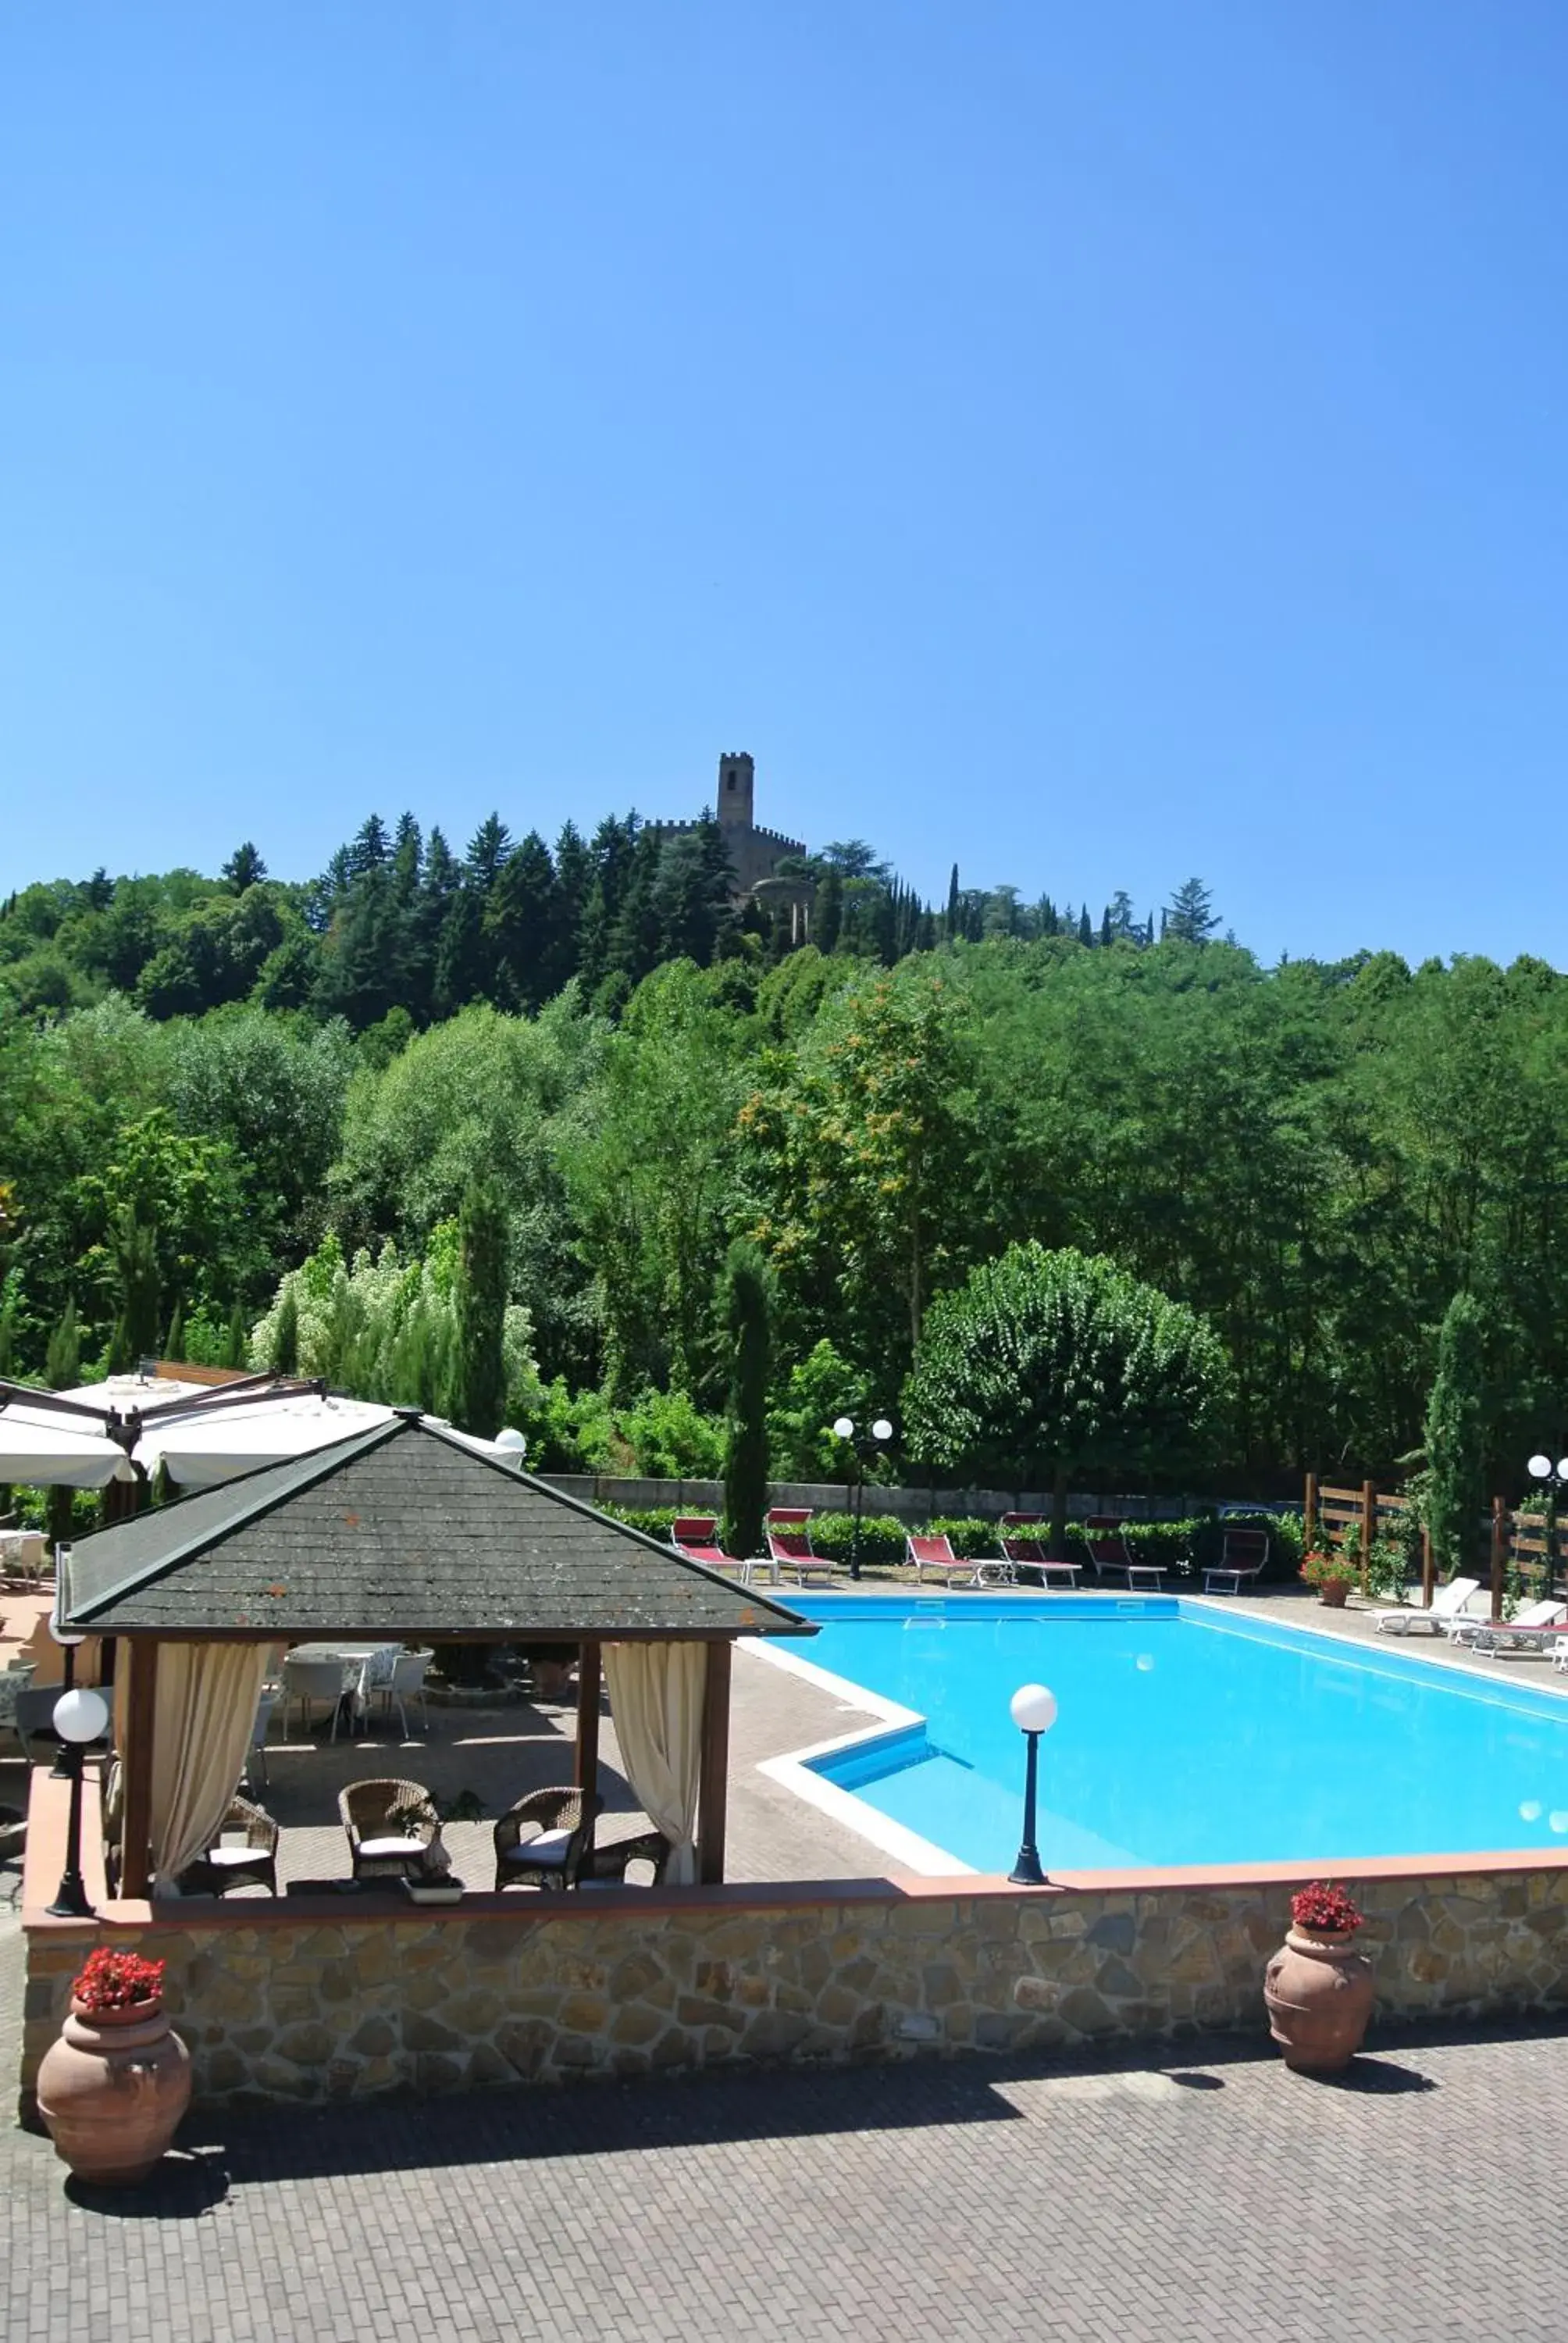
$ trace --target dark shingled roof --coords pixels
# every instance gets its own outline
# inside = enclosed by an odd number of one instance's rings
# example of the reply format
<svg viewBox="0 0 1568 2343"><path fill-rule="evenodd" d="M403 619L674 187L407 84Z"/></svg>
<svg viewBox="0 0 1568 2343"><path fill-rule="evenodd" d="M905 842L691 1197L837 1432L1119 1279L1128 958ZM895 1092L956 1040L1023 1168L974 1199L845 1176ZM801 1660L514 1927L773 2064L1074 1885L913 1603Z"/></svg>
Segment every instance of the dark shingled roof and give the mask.
<svg viewBox="0 0 1568 2343"><path fill-rule="evenodd" d="M490 1459L411 1413L297 1460L266 1467L97 1533L75 1545L68 1578L71 1622L97 1633L294 1638L346 1634L434 1637L676 1638L815 1634L810 1623L530 1476Z"/></svg>

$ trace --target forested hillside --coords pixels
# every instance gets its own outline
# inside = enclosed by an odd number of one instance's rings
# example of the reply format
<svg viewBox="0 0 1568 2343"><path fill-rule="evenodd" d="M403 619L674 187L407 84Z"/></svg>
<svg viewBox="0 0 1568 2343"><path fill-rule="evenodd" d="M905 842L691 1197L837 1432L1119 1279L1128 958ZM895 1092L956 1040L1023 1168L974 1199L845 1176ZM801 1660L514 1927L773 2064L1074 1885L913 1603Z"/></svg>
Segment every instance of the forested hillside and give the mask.
<svg viewBox="0 0 1568 2343"><path fill-rule="evenodd" d="M1306 1463L1386 1472L1417 1444L1442 1312L1462 1285L1483 1305L1494 1485L1512 1486L1530 1450L1563 1440L1568 1375L1568 983L1539 961L1406 966L1390 955L1267 970L1225 941L1195 881L1168 909L1164 940L1121 899L1097 916L958 890L933 913L856 845L818 861L817 942L798 950L761 910L732 910L716 830L662 845L630 818L548 847L487 824L460 860L412 823L367 825L314 888L273 883L248 846L216 881L189 874L29 887L0 914L0 1350L9 1371L61 1381L140 1351L297 1363L381 1397L425 1396L451 1302L456 1218L477 1178L499 1195L507 1260L508 1405L543 1459L714 1469L722 1383L714 1289L731 1237L755 1233L777 1268L776 1467L821 1469L823 1424L843 1406L895 1406L930 1300L1019 1238L1103 1252L1209 1318L1234 1373L1226 1465L1258 1481Z"/></svg>

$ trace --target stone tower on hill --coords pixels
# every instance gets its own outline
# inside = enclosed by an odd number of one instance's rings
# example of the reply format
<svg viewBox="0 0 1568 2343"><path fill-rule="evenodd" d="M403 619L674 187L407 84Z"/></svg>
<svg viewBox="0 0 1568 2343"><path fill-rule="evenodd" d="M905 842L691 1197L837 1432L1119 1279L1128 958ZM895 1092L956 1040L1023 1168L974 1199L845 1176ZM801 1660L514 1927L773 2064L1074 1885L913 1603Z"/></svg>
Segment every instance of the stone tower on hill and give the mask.
<svg viewBox="0 0 1568 2343"><path fill-rule="evenodd" d="M717 820L734 870L736 898L741 900L760 889L789 894L799 891L809 900L809 882L777 880L778 864L788 857L804 857L808 850L804 842L757 825L754 819L755 767L749 753L724 753L719 759L716 806ZM674 838L694 831L696 822L650 822L649 826L662 838Z"/></svg>

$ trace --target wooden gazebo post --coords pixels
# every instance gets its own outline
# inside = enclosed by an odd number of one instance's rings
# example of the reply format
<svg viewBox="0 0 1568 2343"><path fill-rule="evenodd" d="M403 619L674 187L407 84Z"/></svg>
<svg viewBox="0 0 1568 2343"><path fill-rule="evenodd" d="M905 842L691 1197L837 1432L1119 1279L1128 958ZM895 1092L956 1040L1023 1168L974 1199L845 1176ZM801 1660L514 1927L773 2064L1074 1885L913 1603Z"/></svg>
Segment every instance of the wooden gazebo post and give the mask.
<svg viewBox="0 0 1568 2343"><path fill-rule="evenodd" d="M151 1635L133 1635L125 1639L130 1660L126 1730L124 1800L121 1830L122 1858L119 1894L124 1898L144 1898L149 1891L149 1854L158 1644Z"/></svg>
<svg viewBox="0 0 1568 2343"><path fill-rule="evenodd" d="M699 1884L720 1884L724 1877L732 1644L728 1641L712 1641L708 1645L700 1735L698 1860Z"/></svg>

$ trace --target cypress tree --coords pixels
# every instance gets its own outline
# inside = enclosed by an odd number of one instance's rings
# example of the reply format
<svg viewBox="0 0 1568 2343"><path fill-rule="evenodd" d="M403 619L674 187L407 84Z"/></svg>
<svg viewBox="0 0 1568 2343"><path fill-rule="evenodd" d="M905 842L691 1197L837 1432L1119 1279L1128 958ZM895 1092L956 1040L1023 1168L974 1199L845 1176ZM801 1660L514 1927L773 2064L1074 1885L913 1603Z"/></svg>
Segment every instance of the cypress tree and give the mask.
<svg viewBox="0 0 1568 2343"><path fill-rule="evenodd" d="M61 1317L50 1335L46 1352L45 1381L52 1390L70 1389L77 1384L80 1373L80 1345L75 1297L69 1297Z"/></svg>
<svg viewBox="0 0 1568 2343"><path fill-rule="evenodd" d="M739 1238L729 1249L721 1289L721 1311L729 1368L724 1492L726 1551L739 1559L750 1559L762 1550L769 1458L766 1408L771 1351L772 1278L766 1258L754 1243Z"/></svg>
<svg viewBox="0 0 1568 2343"><path fill-rule="evenodd" d="M841 871L832 866L824 875L817 891L812 927L812 940L822 953L830 954L838 948L842 934L843 916L843 882Z"/></svg>
<svg viewBox="0 0 1568 2343"><path fill-rule="evenodd" d="M248 1363L248 1340L245 1315L240 1300L236 1298L232 1307L226 1332L220 1364L228 1368L244 1369Z"/></svg>
<svg viewBox="0 0 1568 2343"><path fill-rule="evenodd" d="M457 1331L452 1414L457 1428L491 1439L502 1423L505 1398L503 1337L508 1279L508 1232L507 1216L498 1188L476 1177L465 1191L459 1216L459 1259L455 1297Z"/></svg>
<svg viewBox="0 0 1568 2343"><path fill-rule="evenodd" d="M960 903L959 867L955 861L951 869L945 921L945 937L950 943L956 939L960 929Z"/></svg>
<svg viewBox="0 0 1568 2343"><path fill-rule="evenodd" d="M290 1375L297 1374L299 1326L297 1299L295 1286L291 1280L286 1287L275 1329L270 1366L275 1373Z"/></svg>
<svg viewBox="0 0 1568 2343"><path fill-rule="evenodd" d="M182 1300L176 1298L165 1342L163 1356L169 1361L179 1362L184 1358L185 1331Z"/></svg>
<svg viewBox="0 0 1568 2343"><path fill-rule="evenodd" d="M1092 947L1094 940L1094 931L1086 902L1081 912L1078 930L1078 940L1085 947Z"/></svg>
<svg viewBox="0 0 1568 2343"><path fill-rule="evenodd" d="M155 1353L160 1332L160 1288L156 1255L156 1231L151 1223L143 1221L135 1204L126 1206L113 1227L109 1246L119 1281L120 1304L111 1340L108 1361L109 1373L131 1371L141 1358Z"/></svg>
<svg viewBox="0 0 1568 2343"><path fill-rule="evenodd" d="M1436 1564L1446 1580L1466 1566L1473 1557L1478 1523L1484 1503L1485 1420L1485 1375L1483 1343L1483 1320L1475 1297L1462 1290L1451 1301L1439 1333L1436 1373L1426 1411L1424 1438L1427 1463L1425 1520Z"/></svg>

